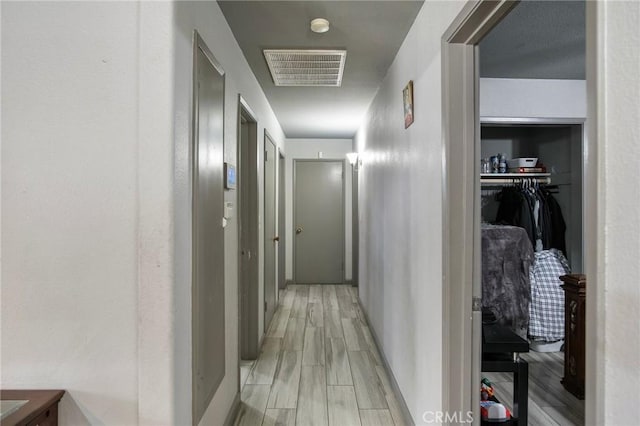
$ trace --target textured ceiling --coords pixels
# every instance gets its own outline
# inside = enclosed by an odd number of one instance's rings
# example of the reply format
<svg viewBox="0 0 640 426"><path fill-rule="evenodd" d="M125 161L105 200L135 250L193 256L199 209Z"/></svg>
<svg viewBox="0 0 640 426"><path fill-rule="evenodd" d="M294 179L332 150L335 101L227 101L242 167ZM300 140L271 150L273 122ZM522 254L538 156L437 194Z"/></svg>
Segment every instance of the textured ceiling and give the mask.
<svg viewBox="0 0 640 426"><path fill-rule="evenodd" d="M218 2L249 64L256 76L276 114L288 138L351 138L355 133L368 106L379 86L422 5L422 1L236 1ZM267 48L318 49L348 49L342 87L276 87L271 78L262 50ZM310 19L322 16L330 21L332 27L328 33L316 34L309 30Z"/></svg>
<svg viewBox="0 0 640 426"><path fill-rule="evenodd" d="M529 1L519 3L480 44L480 76L485 77L501 78L568 79L585 79L585 1Z"/></svg>

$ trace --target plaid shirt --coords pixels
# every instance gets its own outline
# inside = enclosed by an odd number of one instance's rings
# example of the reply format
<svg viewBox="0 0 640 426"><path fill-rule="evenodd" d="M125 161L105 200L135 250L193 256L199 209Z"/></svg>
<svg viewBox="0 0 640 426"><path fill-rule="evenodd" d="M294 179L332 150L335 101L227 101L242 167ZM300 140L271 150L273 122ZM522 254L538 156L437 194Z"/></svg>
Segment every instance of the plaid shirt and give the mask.
<svg viewBox="0 0 640 426"><path fill-rule="evenodd" d="M563 282L558 278L571 272L567 259L558 249L551 249L535 253L535 258L533 266L530 271L531 293L529 335L532 339L553 342L564 338L564 292L560 286Z"/></svg>

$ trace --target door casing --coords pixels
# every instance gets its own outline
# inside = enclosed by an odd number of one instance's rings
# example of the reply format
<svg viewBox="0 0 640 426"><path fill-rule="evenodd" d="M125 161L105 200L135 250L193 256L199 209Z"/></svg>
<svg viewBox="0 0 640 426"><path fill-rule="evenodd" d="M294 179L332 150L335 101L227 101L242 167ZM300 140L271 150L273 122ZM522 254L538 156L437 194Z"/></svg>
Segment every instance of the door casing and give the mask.
<svg viewBox="0 0 640 426"><path fill-rule="evenodd" d="M480 386L481 336L481 315L479 302L481 295L480 281L481 271L480 216L480 186L478 157L480 132L479 105L478 43L518 2L508 0L494 1L481 0L468 2L442 37L442 94L443 162L442 167L443 227L443 408L445 412L473 412L474 425L480 425L480 396L477 390Z"/></svg>
<svg viewBox="0 0 640 426"><path fill-rule="evenodd" d="M284 289L286 285L286 200L285 196L286 190L286 171L285 167L286 161L285 156L280 149L279 154L278 177L279 175L278 190L278 234L279 238L278 243L278 289Z"/></svg>
<svg viewBox="0 0 640 426"><path fill-rule="evenodd" d="M359 285L359 172L357 164L351 166L352 172L352 270L351 268L352 273L351 284L356 287Z"/></svg>

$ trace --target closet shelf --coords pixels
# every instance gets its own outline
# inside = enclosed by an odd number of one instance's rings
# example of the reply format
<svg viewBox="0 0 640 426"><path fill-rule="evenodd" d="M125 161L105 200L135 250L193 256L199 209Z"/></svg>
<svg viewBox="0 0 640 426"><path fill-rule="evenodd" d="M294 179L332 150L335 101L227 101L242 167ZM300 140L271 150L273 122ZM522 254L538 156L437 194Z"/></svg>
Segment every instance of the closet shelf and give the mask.
<svg viewBox="0 0 640 426"><path fill-rule="evenodd" d="M522 178L543 177L548 177L552 174L548 173L489 173L485 174L480 174L481 178Z"/></svg>
<svg viewBox="0 0 640 426"><path fill-rule="evenodd" d="M551 183L550 173L498 173L494 174L481 174L481 185L486 186L507 185L520 183L525 179L530 179L535 183L547 185Z"/></svg>

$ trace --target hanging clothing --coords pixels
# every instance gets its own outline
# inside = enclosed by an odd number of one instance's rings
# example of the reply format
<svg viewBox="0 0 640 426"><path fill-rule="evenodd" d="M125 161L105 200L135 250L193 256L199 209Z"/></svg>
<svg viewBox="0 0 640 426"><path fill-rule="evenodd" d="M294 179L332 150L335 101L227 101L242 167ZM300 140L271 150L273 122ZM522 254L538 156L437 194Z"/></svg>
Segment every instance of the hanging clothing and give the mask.
<svg viewBox="0 0 640 426"><path fill-rule="evenodd" d="M536 234L535 251L542 251L544 247L543 248L542 241L542 230L541 226L542 224L540 218L540 201L537 197L533 202L533 219L535 223L536 227Z"/></svg>
<svg viewBox="0 0 640 426"><path fill-rule="evenodd" d="M549 191L542 191L543 196L549 218L550 228L551 229L550 238L548 245L549 248L555 248L561 251L566 255L566 242L565 240L566 226L559 203L557 201Z"/></svg>
<svg viewBox="0 0 640 426"><path fill-rule="evenodd" d="M533 213L526 195L518 188L514 187L504 187L501 192L497 194L497 198L500 202L496 217L495 224L502 225L510 225L524 228L532 244L535 240L536 229L533 217Z"/></svg>
<svg viewBox="0 0 640 426"><path fill-rule="evenodd" d="M566 225L558 202L549 191L543 189L531 188L505 187L497 196L498 201L500 202L496 216L495 223L501 225L508 225L517 226L525 229L535 251L547 250L552 248L556 248L566 254L566 245L565 241Z"/></svg>
<svg viewBox="0 0 640 426"><path fill-rule="evenodd" d="M564 338L564 319L565 313L564 290L559 286L563 284L559 277L570 273L570 268L567 260L559 250L551 249L534 253L535 258L533 266L530 271L531 295L529 327L529 336L534 340L540 340L548 342L558 341Z"/></svg>
<svg viewBox="0 0 640 426"><path fill-rule="evenodd" d="M548 249L553 248L552 242L554 231L552 222L550 216L549 210L549 206L547 202L544 190L538 190L536 194L540 201L542 207L540 213L541 230L543 243L543 249Z"/></svg>

